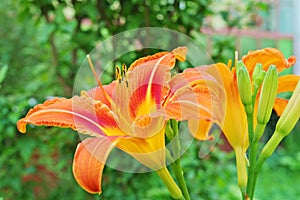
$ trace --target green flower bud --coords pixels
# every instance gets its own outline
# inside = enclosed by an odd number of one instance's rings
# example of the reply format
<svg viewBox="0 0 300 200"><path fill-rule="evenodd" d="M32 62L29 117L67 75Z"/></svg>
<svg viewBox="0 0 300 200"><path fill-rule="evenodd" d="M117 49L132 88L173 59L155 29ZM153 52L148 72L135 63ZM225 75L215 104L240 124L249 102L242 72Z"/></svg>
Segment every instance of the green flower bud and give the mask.
<svg viewBox="0 0 300 200"><path fill-rule="evenodd" d="M277 66L271 65L268 70L266 75L264 79L260 95L259 103L258 108L257 119L258 123L262 124L266 124L269 120L271 115L275 100L277 92L278 84L278 73L276 67Z"/></svg>
<svg viewBox="0 0 300 200"><path fill-rule="evenodd" d="M239 68L241 67L245 67L245 65L242 60L238 60L240 61L236 61L236 72L238 72ZM237 75L238 75L239 74L237 74Z"/></svg>
<svg viewBox="0 0 300 200"><path fill-rule="evenodd" d="M298 81L298 83L294 91L292 96L277 123L275 131L272 136L263 149L261 154L258 160L256 165L257 171L259 170L266 159L272 155L277 147L284 138L285 137L290 133L298 121L300 116L300 81Z"/></svg>
<svg viewBox="0 0 300 200"><path fill-rule="evenodd" d="M251 82L248 70L247 69L243 63L242 61L238 61L237 66L237 75L238 87L240 95L242 102L244 105L247 113L252 112L252 95Z"/></svg>
<svg viewBox="0 0 300 200"><path fill-rule="evenodd" d="M300 116L300 81L298 81L298 83L293 93L293 94L286 107L278 121L276 125L276 131L280 133L284 136L288 135L292 130L298 121Z"/></svg>
<svg viewBox="0 0 300 200"><path fill-rule="evenodd" d="M263 72L262 65L261 63L257 63L254 69L253 73L253 77L257 77L261 72L262 70Z"/></svg>

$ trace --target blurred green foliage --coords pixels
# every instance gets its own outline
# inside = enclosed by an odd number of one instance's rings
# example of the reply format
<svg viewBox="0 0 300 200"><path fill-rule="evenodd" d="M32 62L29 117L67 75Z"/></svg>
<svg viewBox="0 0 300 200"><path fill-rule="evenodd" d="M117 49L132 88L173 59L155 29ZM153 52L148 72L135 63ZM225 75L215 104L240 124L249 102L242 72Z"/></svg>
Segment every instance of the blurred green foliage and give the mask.
<svg viewBox="0 0 300 200"><path fill-rule="evenodd" d="M61 96L70 97L75 76L78 68L88 52L99 42L104 40L117 33L133 28L149 26L158 27L164 27L179 31L191 36L201 43L199 28L205 24L206 17L220 15L229 27L240 27L252 25L251 16L256 14L257 9L266 9L262 3L254 4L253 0L243 4L243 12L232 12L226 9L219 12L215 8L216 1L210 0L187 1L179 0L146 1L128 0L80 0L18 0L18 1L0 1L0 66L0 132L0 199L133 199L170 199L168 192L154 173L140 174L132 174L116 171L108 167L105 170L103 180L103 192L101 196L88 194L78 186L73 177L71 170L73 155L79 139L74 131L64 129L28 126L28 134L22 135L16 129L16 121L24 116L30 108L52 96ZM216 149L205 159L198 159L199 142L195 142L184 156L182 162L192 199L239 199L239 192L236 185L234 155ZM286 153L277 165L279 169L295 172L299 167L299 150L291 140L287 149L294 152L298 150L298 154L293 157ZM234 46L231 39L218 39L214 47L212 57L216 59L224 58L224 52L233 52ZM299 134L293 134L293 141L299 140ZM137 58L141 55L136 51L132 57ZM299 132L299 125L294 132ZM269 177L270 181L275 177Z"/></svg>

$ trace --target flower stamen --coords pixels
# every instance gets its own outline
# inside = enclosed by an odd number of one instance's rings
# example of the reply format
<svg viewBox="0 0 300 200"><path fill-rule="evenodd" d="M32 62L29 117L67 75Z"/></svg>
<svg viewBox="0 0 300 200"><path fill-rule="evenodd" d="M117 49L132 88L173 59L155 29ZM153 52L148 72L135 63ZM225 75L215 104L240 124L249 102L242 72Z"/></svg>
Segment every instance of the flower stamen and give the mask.
<svg viewBox="0 0 300 200"><path fill-rule="evenodd" d="M125 63L123 63L122 66L122 80L125 80L126 86L128 89L128 82L126 76L127 71L127 67Z"/></svg>
<svg viewBox="0 0 300 200"><path fill-rule="evenodd" d="M234 66L236 69L237 65L236 67L238 60L238 51L236 49L235 54L235 59Z"/></svg>
<svg viewBox="0 0 300 200"><path fill-rule="evenodd" d="M119 71L121 71L119 66L116 66L116 72L115 70L116 74L116 81L117 79L120 84L122 80L121 72Z"/></svg>
<svg viewBox="0 0 300 200"><path fill-rule="evenodd" d="M127 89L128 87L128 82L126 76L127 69L126 64L123 63L122 66L122 71L121 73L121 68L118 66L116 66L116 81L117 79L119 83L123 83L121 82L125 81Z"/></svg>
<svg viewBox="0 0 300 200"><path fill-rule="evenodd" d="M89 54L86 55L88 56L86 56L90 67L93 74L96 80L98 85L103 93L105 97L108 101L108 102L112 103L110 102L112 101L110 97L107 93L103 87L103 86L99 78L98 77L93 64Z"/></svg>

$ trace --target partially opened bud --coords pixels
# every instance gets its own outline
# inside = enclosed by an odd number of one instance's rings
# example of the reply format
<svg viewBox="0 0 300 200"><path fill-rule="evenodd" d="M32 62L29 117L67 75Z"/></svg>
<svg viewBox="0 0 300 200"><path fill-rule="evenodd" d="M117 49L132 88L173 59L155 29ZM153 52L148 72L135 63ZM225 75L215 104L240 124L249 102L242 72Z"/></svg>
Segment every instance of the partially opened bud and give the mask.
<svg viewBox="0 0 300 200"><path fill-rule="evenodd" d="M298 83L293 93L293 94L286 107L278 121L276 125L276 131L280 132L284 136L288 135L292 130L298 121L300 116L300 81L298 81Z"/></svg>
<svg viewBox="0 0 300 200"><path fill-rule="evenodd" d="M277 92L278 84L278 73L276 68L277 67L273 65L271 66L270 66L264 79L260 96L258 108L257 119L258 123L262 124L266 124L269 120L271 115L275 100Z"/></svg>
<svg viewBox="0 0 300 200"><path fill-rule="evenodd" d="M262 65L261 63L257 63L254 69L254 71L252 75L252 79L253 81L254 87L258 89L261 85L263 81L266 74L267 73L263 70Z"/></svg>

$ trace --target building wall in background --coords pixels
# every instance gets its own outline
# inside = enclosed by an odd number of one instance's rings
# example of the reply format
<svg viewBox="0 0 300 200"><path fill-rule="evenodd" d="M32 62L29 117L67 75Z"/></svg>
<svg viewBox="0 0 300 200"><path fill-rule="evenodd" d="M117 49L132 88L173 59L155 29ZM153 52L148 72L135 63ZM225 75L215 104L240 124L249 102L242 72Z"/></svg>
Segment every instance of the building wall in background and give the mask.
<svg viewBox="0 0 300 200"><path fill-rule="evenodd" d="M230 28L215 29L206 27L201 29L201 31L204 35L204 39L201 41L206 41L205 45L210 55L212 55L212 48L216 41L223 37L224 38L234 37L235 48L243 55L246 54L249 50L253 50L268 47L274 47L280 49L286 57L294 55L298 58L298 61L294 67L285 71L285 73L294 73L300 75L300 0L262 0L268 4L269 9L265 12L259 13L257 23L252 29L228 29ZM229 57L234 53L229 52Z"/></svg>

